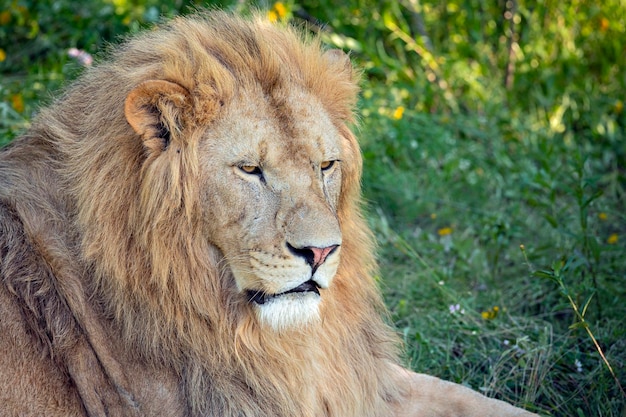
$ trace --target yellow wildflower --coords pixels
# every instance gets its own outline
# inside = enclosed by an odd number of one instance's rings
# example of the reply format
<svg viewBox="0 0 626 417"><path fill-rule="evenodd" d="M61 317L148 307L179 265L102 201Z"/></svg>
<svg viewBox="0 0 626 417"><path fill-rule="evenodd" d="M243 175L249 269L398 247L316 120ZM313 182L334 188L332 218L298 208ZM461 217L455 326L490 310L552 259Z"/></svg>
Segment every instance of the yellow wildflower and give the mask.
<svg viewBox="0 0 626 417"><path fill-rule="evenodd" d="M439 229L438 232L437 232L439 236L446 236L451 234L452 232L452 228L450 227L446 227Z"/></svg>
<svg viewBox="0 0 626 417"><path fill-rule="evenodd" d="M283 2L276 2L268 12L267 14L268 20L269 20L274 23L287 17L287 9Z"/></svg>
<svg viewBox="0 0 626 417"><path fill-rule="evenodd" d="M0 50L0 62L4 62L2 61L6 60L6 53L1 47Z"/></svg>
<svg viewBox="0 0 626 417"><path fill-rule="evenodd" d="M614 233L610 235L607 240L607 243L613 245L611 244L616 244L618 241L618 235L615 233Z"/></svg>
<svg viewBox="0 0 626 417"><path fill-rule="evenodd" d="M481 312L481 317L485 320L492 320L496 318L499 312L499 306L494 306L494 307L486 311Z"/></svg>
<svg viewBox="0 0 626 417"><path fill-rule="evenodd" d="M276 13L278 17L282 19L283 18L287 15L287 10L285 6L282 2L276 2L273 7L273 9Z"/></svg>
<svg viewBox="0 0 626 417"><path fill-rule="evenodd" d="M620 100L617 100L615 103L613 108L615 113L617 114L621 114L621 111L622 113L624 107L624 103Z"/></svg>
<svg viewBox="0 0 626 417"><path fill-rule="evenodd" d="M16 94L11 97L12 106L16 111L20 113L24 111L24 103L23 98L21 94Z"/></svg>
<svg viewBox="0 0 626 417"><path fill-rule="evenodd" d="M598 214L598 218L603 221L606 221L608 218L607 214L603 212L602 212Z"/></svg>
<svg viewBox="0 0 626 417"><path fill-rule="evenodd" d="M600 21L600 30L604 32L608 30L610 25L610 21L605 17L602 17Z"/></svg>
<svg viewBox="0 0 626 417"><path fill-rule="evenodd" d="M405 108L403 106L399 106L394 110L393 115L393 119L398 120L402 119Z"/></svg>
<svg viewBox="0 0 626 417"><path fill-rule="evenodd" d="M437 214L435 213L431 213L430 216L430 218L434 220L435 219L437 218Z"/></svg>

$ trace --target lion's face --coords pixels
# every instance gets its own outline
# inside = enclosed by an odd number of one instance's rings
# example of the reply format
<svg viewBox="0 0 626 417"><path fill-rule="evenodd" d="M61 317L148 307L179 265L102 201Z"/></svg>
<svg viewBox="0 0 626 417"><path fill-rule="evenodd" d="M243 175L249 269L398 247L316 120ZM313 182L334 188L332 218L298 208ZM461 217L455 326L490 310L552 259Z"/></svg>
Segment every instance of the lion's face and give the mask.
<svg viewBox="0 0 626 417"><path fill-rule="evenodd" d="M231 270L240 299L251 306L261 324L279 331L315 322L323 309L325 296L333 291L332 282L339 267L342 243L342 226L338 218L352 209L357 196L360 161L358 145L346 125L352 119L352 106L357 90L348 56L339 51L321 52L315 47L291 58L272 46L282 37L268 31L268 43L242 44L236 49L215 46L214 56L206 53L206 46L198 47L203 56L193 61L194 75L182 78L163 72L154 75L166 78L143 81L127 95L124 109L127 122L142 139L147 157L143 163L142 216L150 220L141 230L150 230L149 224L167 228L173 213L185 212L187 219L193 218L191 232L219 250L224 259L217 267ZM164 263L154 255L161 252L160 245L147 237L146 247L152 247L152 264ZM154 203L155 190L167 190L169 197ZM160 268L161 283L172 274L171 268ZM235 69L242 56L249 60L249 68ZM156 206L161 217L151 221L149 212ZM301 48L301 42L288 47ZM264 26L263 31L274 30Z"/></svg>
<svg viewBox="0 0 626 417"><path fill-rule="evenodd" d="M330 286L338 267L342 240L337 211L341 189L343 154L341 136L316 98L300 90L290 88L288 93L278 99L269 100L260 92L247 91L229 102L223 110L227 116L208 129L200 145L201 183L205 184L201 201L207 239L221 250L234 276L237 288L255 310L261 323L278 330L294 327L314 321L319 317L319 303Z"/></svg>

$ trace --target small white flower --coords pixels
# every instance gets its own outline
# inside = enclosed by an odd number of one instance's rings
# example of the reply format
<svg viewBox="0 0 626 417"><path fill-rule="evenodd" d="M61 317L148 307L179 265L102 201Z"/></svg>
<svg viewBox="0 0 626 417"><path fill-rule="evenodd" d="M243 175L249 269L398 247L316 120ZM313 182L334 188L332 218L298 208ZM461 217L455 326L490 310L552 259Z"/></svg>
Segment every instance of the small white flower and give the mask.
<svg viewBox="0 0 626 417"><path fill-rule="evenodd" d="M577 372L580 373L583 371L582 364L577 358L574 362L576 369Z"/></svg>

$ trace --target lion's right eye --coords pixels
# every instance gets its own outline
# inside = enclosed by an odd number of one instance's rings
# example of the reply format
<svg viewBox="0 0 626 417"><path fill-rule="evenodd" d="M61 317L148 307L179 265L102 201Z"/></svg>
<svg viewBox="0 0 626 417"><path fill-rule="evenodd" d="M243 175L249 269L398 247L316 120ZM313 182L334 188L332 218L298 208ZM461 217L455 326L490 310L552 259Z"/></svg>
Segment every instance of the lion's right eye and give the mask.
<svg viewBox="0 0 626 417"><path fill-rule="evenodd" d="M254 175L262 176L262 172L260 168L260 167L252 165L241 165L239 168L245 173L247 174Z"/></svg>

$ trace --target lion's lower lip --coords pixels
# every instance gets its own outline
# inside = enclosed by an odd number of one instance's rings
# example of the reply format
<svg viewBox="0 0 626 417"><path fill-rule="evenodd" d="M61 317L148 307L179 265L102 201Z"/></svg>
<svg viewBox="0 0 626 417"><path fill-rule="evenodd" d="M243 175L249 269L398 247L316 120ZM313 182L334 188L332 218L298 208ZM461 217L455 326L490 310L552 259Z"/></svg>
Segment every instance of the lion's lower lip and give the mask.
<svg viewBox="0 0 626 417"><path fill-rule="evenodd" d="M314 280L309 280L301 284L296 287L284 292L276 294L270 294L260 291L248 290L247 292L249 301L259 304L264 304L269 300L289 294L298 293L313 292L319 295L319 286Z"/></svg>

